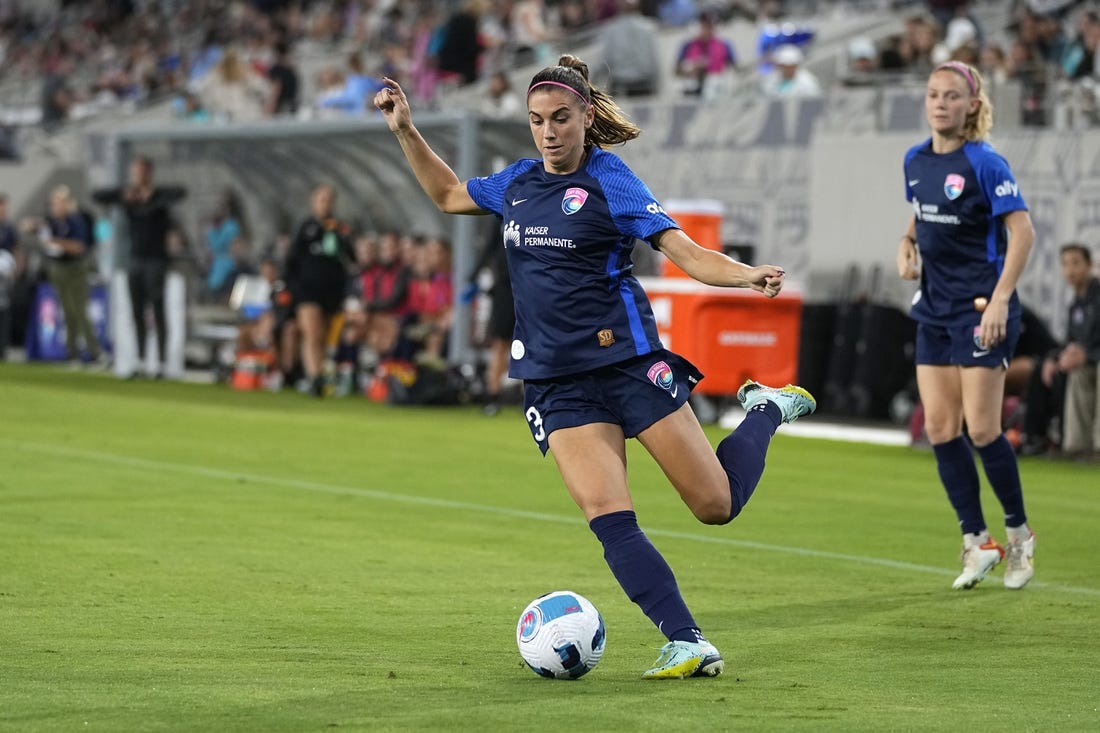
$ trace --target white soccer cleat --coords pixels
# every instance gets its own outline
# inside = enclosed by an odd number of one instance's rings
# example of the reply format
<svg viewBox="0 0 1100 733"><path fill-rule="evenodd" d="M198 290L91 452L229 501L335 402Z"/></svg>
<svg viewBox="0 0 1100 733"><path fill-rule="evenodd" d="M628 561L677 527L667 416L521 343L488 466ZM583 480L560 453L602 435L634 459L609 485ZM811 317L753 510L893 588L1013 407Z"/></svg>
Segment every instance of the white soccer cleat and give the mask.
<svg viewBox="0 0 1100 733"><path fill-rule="evenodd" d="M789 384L781 388L768 387L750 379L745 382L739 389L737 393L737 399L747 412L765 400L773 402L780 408L783 423L791 423L800 417L813 413L816 409L817 404L815 398L808 391L801 387Z"/></svg>
<svg viewBox="0 0 1100 733"><path fill-rule="evenodd" d="M1033 561L1036 540L1034 532L1031 532L1027 538L1008 541L1006 549L1006 567L1004 577L1004 586L1008 589L1021 589L1031 580L1034 574Z"/></svg>
<svg viewBox="0 0 1100 733"><path fill-rule="evenodd" d="M1005 556L1005 549L994 539L990 536L986 542L980 545L964 546L961 556L964 571L954 580L952 589L971 589L980 583L988 574Z"/></svg>

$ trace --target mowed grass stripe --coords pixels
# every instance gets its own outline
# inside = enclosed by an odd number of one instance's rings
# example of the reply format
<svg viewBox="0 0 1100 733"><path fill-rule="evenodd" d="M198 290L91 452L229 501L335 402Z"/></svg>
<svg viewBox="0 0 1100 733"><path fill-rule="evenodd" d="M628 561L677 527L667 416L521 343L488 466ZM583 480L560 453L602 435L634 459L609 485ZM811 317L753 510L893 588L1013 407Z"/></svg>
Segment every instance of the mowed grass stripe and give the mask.
<svg viewBox="0 0 1100 733"><path fill-rule="evenodd" d="M346 486L201 466L160 461L96 451L89 451L28 442L0 439L0 443L16 450L32 451L55 456L158 472L170 472L229 481L244 481L250 484L268 485L306 491L353 496L380 501L395 502L506 516L511 518L583 526L583 519L513 508L397 493L360 487ZM646 532L655 537L710 543L825 560L877 566L943 576L957 575L955 570L942 567L928 566L886 558L826 551L816 549L647 527ZM1100 589L1034 581L1032 587L1059 592L1100 597Z"/></svg>

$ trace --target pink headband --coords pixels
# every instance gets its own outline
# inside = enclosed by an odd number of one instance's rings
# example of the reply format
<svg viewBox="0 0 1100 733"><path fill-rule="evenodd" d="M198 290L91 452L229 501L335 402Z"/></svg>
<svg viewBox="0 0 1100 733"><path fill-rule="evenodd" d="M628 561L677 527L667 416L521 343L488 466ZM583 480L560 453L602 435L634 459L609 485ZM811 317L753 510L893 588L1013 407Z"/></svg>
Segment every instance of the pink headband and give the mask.
<svg viewBox="0 0 1100 733"><path fill-rule="evenodd" d="M935 71L949 69L963 76L967 82L972 95L976 95L978 91L976 82L968 66L962 62L956 61L947 61L936 67Z"/></svg>
<svg viewBox="0 0 1100 733"><path fill-rule="evenodd" d="M527 94L528 98L537 87L545 85L553 85L567 90L578 96L586 107L591 103L578 90L567 84L555 81L546 80L534 83L529 88Z"/></svg>

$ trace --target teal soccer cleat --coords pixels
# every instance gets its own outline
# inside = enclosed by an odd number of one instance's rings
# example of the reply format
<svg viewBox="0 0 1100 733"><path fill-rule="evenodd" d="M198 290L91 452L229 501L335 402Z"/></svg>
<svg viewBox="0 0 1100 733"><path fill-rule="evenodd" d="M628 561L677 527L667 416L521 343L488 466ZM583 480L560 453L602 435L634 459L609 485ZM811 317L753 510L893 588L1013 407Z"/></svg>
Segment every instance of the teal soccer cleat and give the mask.
<svg viewBox="0 0 1100 733"><path fill-rule="evenodd" d="M721 674L724 668L724 661L716 648L708 642L696 643L681 641L670 641L661 649L661 653L654 666L642 675L644 679L681 679L689 677L713 677Z"/></svg>
<svg viewBox="0 0 1100 733"><path fill-rule="evenodd" d="M780 408L783 423L791 423L800 417L813 413L816 409L817 404L815 398L808 391L801 387L789 384L781 388L768 387L752 380L747 380L740 388L737 393L737 399L747 412L765 400L773 402Z"/></svg>

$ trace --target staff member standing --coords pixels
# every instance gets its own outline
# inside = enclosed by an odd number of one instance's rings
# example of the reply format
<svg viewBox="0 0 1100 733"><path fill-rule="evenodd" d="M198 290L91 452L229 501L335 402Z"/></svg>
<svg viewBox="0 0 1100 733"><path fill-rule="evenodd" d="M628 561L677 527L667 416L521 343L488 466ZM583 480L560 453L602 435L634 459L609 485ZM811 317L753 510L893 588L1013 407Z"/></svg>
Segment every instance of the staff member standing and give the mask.
<svg viewBox="0 0 1100 733"><path fill-rule="evenodd" d="M152 308L155 323L158 352L158 366L153 375L159 377L164 367L166 351L165 284L170 259L167 245L168 233L172 227L171 206L186 197L186 191L180 186L154 186L152 161L140 155L129 166L129 182L125 187L100 190L93 194L93 199L102 204L120 204L126 215L129 230L130 252L128 283L140 364L145 362L146 332L145 314L147 306Z"/></svg>
<svg viewBox="0 0 1100 733"><path fill-rule="evenodd" d="M351 264L355 259L349 235L351 227L333 216L336 194L332 186L322 184L313 189L310 200L310 215L300 224L285 261L283 278L291 294L301 341L302 368L310 390L316 396L323 396L325 384L323 370L326 354L326 339L335 316L342 311Z"/></svg>
<svg viewBox="0 0 1100 733"><path fill-rule="evenodd" d="M69 188L63 185L53 188L49 198L48 212L44 219L28 219L23 224L23 229L31 231L37 229L40 246L43 253L48 277L55 291L65 319L66 357L74 366L81 363L79 344L81 339L92 362L101 363L103 358L100 345L88 312L90 291L87 260L93 239L87 222L79 210Z"/></svg>

